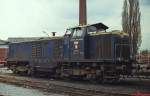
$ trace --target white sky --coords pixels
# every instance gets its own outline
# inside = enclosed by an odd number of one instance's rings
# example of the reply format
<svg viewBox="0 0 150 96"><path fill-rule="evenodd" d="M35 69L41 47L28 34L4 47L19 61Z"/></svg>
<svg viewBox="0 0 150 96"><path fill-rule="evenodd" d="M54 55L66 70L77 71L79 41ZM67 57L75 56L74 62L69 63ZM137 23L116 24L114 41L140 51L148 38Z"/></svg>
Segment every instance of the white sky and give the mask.
<svg viewBox="0 0 150 96"><path fill-rule="evenodd" d="M51 33L49 33L53 31L57 32L57 35L63 35L65 31L66 28L78 25L78 0L0 0L0 39L6 39L9 37L37 37L46 36L46 34L43 34L42 31L46 31L47 32L51 35ZM121 15L123 3L124 0L87 0L88 14L88 22L89 24L93 23L102 22L111 28L109 29L111 30L121 30ZM142 48L150 48L150 26L149 28L150 22L150 0L140 0L141 2L141 6L140 4L142 16L141 22L143 42L142 43Z"/></svg>

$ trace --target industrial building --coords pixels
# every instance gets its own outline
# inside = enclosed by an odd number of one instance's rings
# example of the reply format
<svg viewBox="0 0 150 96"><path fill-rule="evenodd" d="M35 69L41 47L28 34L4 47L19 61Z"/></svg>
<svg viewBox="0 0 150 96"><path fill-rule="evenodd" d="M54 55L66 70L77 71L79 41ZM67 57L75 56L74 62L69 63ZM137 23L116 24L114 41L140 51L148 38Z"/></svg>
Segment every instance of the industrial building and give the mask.
<svg viewBox="0 0 150 96"><path fill-rule="evenodd" d="M0 40L0 66L4 64L6 61L7 56L7 52L8 48L7 43L6 41Z"/></svg>

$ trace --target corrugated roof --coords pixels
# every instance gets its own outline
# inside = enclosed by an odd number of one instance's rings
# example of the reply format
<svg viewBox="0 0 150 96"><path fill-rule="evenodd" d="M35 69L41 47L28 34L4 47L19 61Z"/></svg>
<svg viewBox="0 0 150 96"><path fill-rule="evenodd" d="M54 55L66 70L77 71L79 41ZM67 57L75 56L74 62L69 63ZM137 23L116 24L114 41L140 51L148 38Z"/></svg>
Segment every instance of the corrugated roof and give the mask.
<svg viewBox="0 0 150 96"><path fill-rule="evenodd" d="M7 44L7 41L1 40L0 41L0 45L4 45Z"/></svg>

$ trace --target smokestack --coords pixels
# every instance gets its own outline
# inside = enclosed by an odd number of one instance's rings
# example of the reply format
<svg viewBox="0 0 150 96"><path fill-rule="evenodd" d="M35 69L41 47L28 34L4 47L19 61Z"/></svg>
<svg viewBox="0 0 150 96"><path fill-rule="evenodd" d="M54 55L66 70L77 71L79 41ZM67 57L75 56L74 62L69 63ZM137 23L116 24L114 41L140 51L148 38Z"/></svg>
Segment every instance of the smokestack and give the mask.
<svg viewBox="0 0 150 96"><path fill-rule="evenodd" d="M87 23L87 18L86 5L86 0L79 0L79 25L86 25Z"/></svg>
<svg viewBox="0 0 150 96"><path fill-rule="evenodd" d="M52 36L55 37L56 33L57 32L52 32Z"/></svg>

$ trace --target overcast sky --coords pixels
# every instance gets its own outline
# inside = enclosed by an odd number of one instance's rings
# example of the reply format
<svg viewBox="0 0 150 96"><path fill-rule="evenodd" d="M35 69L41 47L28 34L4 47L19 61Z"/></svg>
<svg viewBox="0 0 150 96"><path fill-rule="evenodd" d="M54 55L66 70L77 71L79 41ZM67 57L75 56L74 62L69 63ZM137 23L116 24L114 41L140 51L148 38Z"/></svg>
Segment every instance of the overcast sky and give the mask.
<svg viewBox="0 0 150 96"><path fill-rule="evenodd" d="M36 37L47 36L41 31L45 31L48 32L51 36L51 33L49 33L53 31L57 32L57 35L63 35L65 31L66 28L78 25L78 0L0 0L0 39L6 39L9 37ZM87 0L88 14L88 22L89 24L93 23L102 22L111 28L109 29L111 30L121 30L121 15L123 3L124 0ZM140 0L140 4L142 16L141 22L143 42L142 43L142 48L150 48L150 0Z"/></svg>

